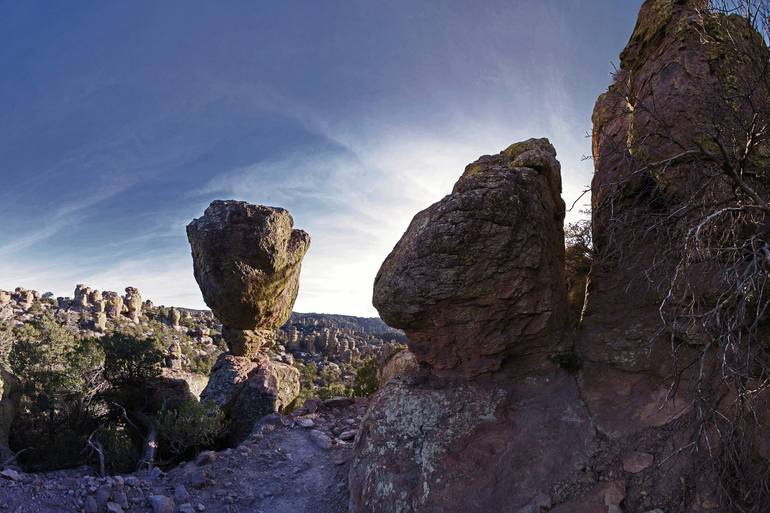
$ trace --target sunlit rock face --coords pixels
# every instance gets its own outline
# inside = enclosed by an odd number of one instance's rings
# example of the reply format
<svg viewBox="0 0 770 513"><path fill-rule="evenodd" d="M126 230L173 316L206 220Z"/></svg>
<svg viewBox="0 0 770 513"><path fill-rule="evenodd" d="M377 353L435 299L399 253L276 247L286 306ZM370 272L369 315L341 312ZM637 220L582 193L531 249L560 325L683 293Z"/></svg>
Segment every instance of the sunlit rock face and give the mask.
<svg viewBox="0 0 770 513"><path fill-rule="evenodd" d="M301 261L309 246L310 238L306 232L293 229L293 219L286 210L234 201L213 201L202 216L187 225L187 234L192 250L195 276L207 304L224 325L227 342L233 342L230 348L237 355L252 355L268 340L267 336L287 321L298 292Z"/></svg>
<svg viewBox="0 0 770 513"><path fill-rule="evenodd" d="M560 342L565 319L563 222L564 204L561 198L560 166L554 149L547 139L532 139L511 146L497 155L485 156L468 166L450 195L416 215L406 232L383 264L375 280L373 302L385 322L406 332L411 350L419 361L430 365L437 373L474 375L497 370L506 359L518 354L553 351Z"/></svg>
<svg viewBox="0 0 770 513"><path fill-rule="evenodd" d="M141 318L143 305L142 298L138 289L134 287L128 287L125 289L126 295L124 299L124 303L127 309L127 316L135 323L139 323Z"/></svg>
<svg viewBox="0 0 770 513"><path fill-rule="evenodd" d="M553 146L546 139L532 139L512 146L497 155L485 156L468 166L449 196L416 215L405 234L383 264L374 284L374 303L386 323L406 330L409 348L420 365L408 365L388 380L374 397L356 440L349 481L351 513L505 511L540 511L540 506L550 506L551 489L560 481L575 479L590 457L594 443L593 428L573 377L548 360L565 347L566 291L563 277L564 247L560 168Z"/></svg>

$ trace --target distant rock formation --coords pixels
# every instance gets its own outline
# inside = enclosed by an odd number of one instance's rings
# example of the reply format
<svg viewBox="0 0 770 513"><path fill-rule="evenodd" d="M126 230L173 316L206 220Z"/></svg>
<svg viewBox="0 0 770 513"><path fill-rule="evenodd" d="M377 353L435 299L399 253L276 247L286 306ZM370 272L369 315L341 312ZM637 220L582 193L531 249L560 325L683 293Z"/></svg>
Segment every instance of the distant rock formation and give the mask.
<svg viewBox="0 0 770 513"><path fill-rule="evenodd" d="M141 318L143 305L142 298L137 288L133 287L128 287L125 289L126 295L123 301L127 308L127 317L133 322L138 324Z"/></svg>
<svg viewBox="0 0 770 513"><path fill-rule="evenodd" d="M497 155L482 157L467 168L450 195L417 215L384 263L375 281L374 303L385 321L406 331L410 350L422 365L389 380L374 397L357 439L350 475L350 513L498 511L538 511L537 505L559 481L575 479L592 452L593 432L587 410L582 406L574 378L548 360L564 348L566 293L563 276L563 215L560 169L553 147L545 138L515 144Z"/></svg>
<svg viewBox="0 0 770 513"><path fill-rule="evenodd" d="M299 394L299 372L289 365L270 361L259 354L260 348L273 342L276 330L288 320L298 291L301 260L308 249L310 238L306 232L293 229L293 220L286 210L234 201L215 201L206 209L204 216L191 222L186 229L191 244L195 275L206 302L223 324L223 335L231 351L220 356L214 367L209 383L201 395L201 400L213 400L222 407L231 420L230 437L237 441L244 439L259 418L286 406Z"/></svg>
<svg viewBox="0 0 770 513"><path fill-rule="evenodd" d="M207 304L223 324L223 334L233 355L248 356L256 353L261 346L271 342L275 331L288 320L297 295L301 261L309 246L310 238L306 232L293 229L293 221L287 210L235 201L214 201L206 210L203 217L196 219L187 226L188 239L191 244L195 276Z"/></svg>

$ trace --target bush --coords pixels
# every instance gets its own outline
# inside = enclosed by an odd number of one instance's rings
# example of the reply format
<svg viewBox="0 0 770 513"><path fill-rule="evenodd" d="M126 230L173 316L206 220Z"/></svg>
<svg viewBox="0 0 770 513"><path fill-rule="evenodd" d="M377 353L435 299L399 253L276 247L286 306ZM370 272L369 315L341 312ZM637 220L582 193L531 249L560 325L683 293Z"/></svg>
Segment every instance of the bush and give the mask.
<svg viewBox="0 0 770 513"><path fill-rule="evenodd" d="M122 333L115 332L101 340L101 346L105 353L104 376L107 381L114 385L140 382L160 376L164 354L157 339L153 338L138 339Z"/></svg>
<svg viewBox="0 0 770 513"><path fill-rule="evenodd" d="M225 420L224 415L220 408L213 402L201 403L194 400L190 400L173 409L163 411L158 418L158 430L161 449L173 456L179 456L213 444L225 431Z"/></svg>
<svg viewBox="0 0 770 513"><path fill-rule="evenodd" d="M356 372L352 392L353 397L364 397L370 395L378 390L380 383L380 369L378 361L375 357L369 357L362 361Z"/></svg>

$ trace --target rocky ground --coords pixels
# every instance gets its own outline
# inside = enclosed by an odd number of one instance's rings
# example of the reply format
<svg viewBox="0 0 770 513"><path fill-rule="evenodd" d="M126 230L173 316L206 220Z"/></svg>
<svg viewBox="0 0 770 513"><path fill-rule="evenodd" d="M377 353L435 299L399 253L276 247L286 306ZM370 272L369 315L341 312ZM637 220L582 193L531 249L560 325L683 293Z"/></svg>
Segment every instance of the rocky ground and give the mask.
<svg viewBox="0 0 770 513"><path fill-rule="evenodd" d="M95 477L87 468L41 474L29 474L9 469L0 474L0 511L19 513L59 513L70 512L99 513L142 512L165 513L218 512L237 513L294 513L298 512L341 513L347 511L347 480L352 442L367 406L366 400L333 399L325 402L308 401L304 407L286 416L275 414L263 419L249 438L237 447L218 452L206 451L193 462L184 463L165 473L155 468L151 473L126 476Z"/></svg>

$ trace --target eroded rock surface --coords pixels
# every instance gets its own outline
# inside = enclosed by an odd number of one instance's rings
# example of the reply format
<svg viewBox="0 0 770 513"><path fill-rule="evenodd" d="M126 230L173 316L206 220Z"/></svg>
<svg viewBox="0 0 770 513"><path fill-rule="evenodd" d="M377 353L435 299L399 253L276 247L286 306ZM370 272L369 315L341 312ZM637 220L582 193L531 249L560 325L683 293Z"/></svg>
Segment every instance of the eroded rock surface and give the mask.
<svg viewBox="0 0 770 513"><path fill-rule="evenodd" d="M288 320L298 291L301 261L309 246L310 238L306 232L293 229L293 219L286 210L234 201L213 201L202 217L188 224L187 233L192 249L195 276L207 304L227 329L261 333L254 330L276 330ZM230 348L241 356L256 352L261 344L269 342L250 333L246 336L248 343Z"/></svg>
<svg viewBox="0 0 770 513"><path fill-rule="evenodd" d="M467 167L451 195L418 214L385 262L374 284L374 303L385 321L406 331L409 349L420 364L408 366L382 386L372 401L357 438L350 476L350 513L489 511L540 511L540 506L560 498L558 483L575 479L592 454L594 432L590 417L579 396L574 378L548 360L565 347L566 291L563 277L564 247L560 168L553 148L545 138L516 144L497 155L483 157Z"/></svg>
<svg viewBox="0 0 770 513"><path fill-rule="evenodd" d="M230 419L231 425L229 431L231 439L238 442L244 439L250 432L258 420L271 413L282 411L298 396L300 387L299 372L295 367L263 358L253 360L228 354L222 354L212 370L211 378L200 396L202 401L212 401L221 407Z"/></svg>
<svg viewBox="0 0 770 513"><path fill-rule="evenodd" d="M563 270L564 246L560 167L554 148L546 139L532 139L512 146L497 155L485 156L468 166L449 196L416 215L406 232L383 264L375 280L373 303L387 324L404 330L410 341L410 349L419 361L427 363L439 372L459 372L470 375L497 370L508 357L535 352L554 352L561 342L565 304Z"/></svg>
<svg viewBox="0 0 770 513"><path fill-rule="evenodd" d="M223 408L230 421L230 439L241 441L260 418L272 412L281 411L299 395L299 372L292 366L270 360L259 353L260 348L274 340L276 330L289 319L298 290L301 261L309 245L309 234L293 228L293 220L286 210L234 201L214 201L205 211L204 216L191 222L186 229L191 244L195 275L205 300L223 324L223 334L230 351L220 356L212 371L209 383L201 394L201 399L214 401Z"/></svg>

